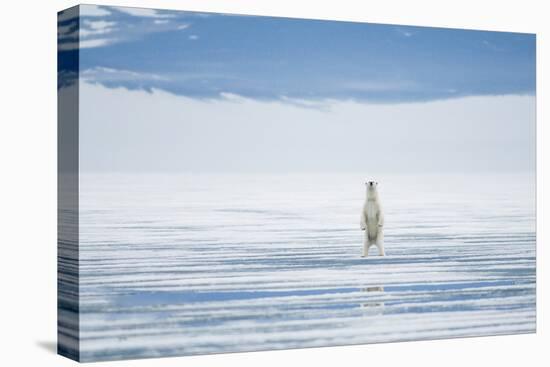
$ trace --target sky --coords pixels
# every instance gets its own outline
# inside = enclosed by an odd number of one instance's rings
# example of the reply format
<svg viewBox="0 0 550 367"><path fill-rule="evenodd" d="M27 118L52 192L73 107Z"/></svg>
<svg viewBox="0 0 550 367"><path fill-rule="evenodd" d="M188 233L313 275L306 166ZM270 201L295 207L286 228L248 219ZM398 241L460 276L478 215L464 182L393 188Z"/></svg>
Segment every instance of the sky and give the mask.
<svg viewBox="0 0 550 367"><path fill-rule="evenodd" d="M529 34L233 15L85 5L80 7L80 18L70 12L60 13L58 21L59 88L69 88L78 80L80 84L81 128L82 167L92 171L160 170L179 171L372 171L441 171L534 170L535 110L535 35Z"/></svg>

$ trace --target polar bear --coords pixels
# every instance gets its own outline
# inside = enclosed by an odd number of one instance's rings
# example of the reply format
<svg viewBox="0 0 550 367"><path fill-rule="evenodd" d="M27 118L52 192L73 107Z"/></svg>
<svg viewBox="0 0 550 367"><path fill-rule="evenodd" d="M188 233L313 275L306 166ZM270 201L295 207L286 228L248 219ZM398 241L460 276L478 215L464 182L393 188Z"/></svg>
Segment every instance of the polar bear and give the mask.
<svg viewBox="0 0 550 367"><path fill-rule="evenodd" d="M365 183L367 187L366 198L361 215L360 226L365 233L363 247L363 253L362 257L367 257L370 246L376 245L380 256L385 256L383 240L383 233L384 217L377 189L378 182L370 181Z"/></svg>

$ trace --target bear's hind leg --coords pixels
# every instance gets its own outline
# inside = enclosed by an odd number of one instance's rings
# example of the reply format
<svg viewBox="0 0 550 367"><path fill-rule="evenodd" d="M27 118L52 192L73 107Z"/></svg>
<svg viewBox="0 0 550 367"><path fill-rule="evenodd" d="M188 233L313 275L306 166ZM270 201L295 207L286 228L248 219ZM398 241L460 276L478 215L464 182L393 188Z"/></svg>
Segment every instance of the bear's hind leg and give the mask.
<svg viewBox="0 0 550 367"><path fill-rule="evenodd" d="M371 244L369 240L367 235L366 234L364 239L363 246L363 250L362 257L368 257L369 248Z"/></svg>
<svg viewBox="0 0 550 367"><path fill-rule="evenodd" d="M380 256L385 256L384 243L384 238L383 233L379 233L376 240L376 244Z"/></svg>

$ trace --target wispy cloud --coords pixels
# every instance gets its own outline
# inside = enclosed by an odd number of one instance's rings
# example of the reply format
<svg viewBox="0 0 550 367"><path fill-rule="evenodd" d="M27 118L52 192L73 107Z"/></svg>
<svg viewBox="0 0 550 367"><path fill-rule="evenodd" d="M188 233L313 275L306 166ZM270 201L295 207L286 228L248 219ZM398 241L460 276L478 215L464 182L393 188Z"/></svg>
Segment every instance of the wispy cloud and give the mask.
<svg viewBox="0 0 550 367"><path fill-rule="evenodd" d="M86 20L85 19L84 24L90 28L96 30L102 30L104 29L113 27L116 23L116 22L100 20L96 21L92 21Z"/></svg>
<svg viewBox="0 0 550 367"><path fill-rule="evenodd" d="M104 46L114 43L116 40L105 38L99 39L82 40L79 42L66 42L58 44L58 49L62 51L66 51L70 50L92 48Z"/></svg>
<svg viewBox="0 0 550 367"><path fill-rule="evenodd" d="M86 7L86 16L95 17L99 17L111 15L111 12L105 8L95 5L85 5Z"/></svg>
<svg viewBox="0 0 550 367"><path fill-rule="evenodd" d="M58 37L67 37L70 35L76 36L76 31L78 27L78 23L76 21L65 25L58 25Z"/></svg>
<svg viewBox="0 0 550 367"><path fill-rule="evenodd" d="M411 37L416 33L412 32L410 29L400 28L402 27L398 27L394 29L396 30L396 32L403 36L407 38Z"/></svg>
<svg viewBox="0 0 550 367"><path fill-rule="evenodd" d="M74 50L80 48L80 49L100 47L108 45L118 41L119 40L111 35L116 29L116 22L112 21L83 19L80 23L80 29L78 29L78 21L76 20L66 25L58 25L58 49L62 51ZM105 36L109 34L109 38Z"/></svg>
<svg viewBox="0 0 550 367"><path fill-rule="evenodd" d="M503 51L503 48L499 47L493 43L486 40L483 40L482 43L483 45L493 51L497 51L498 52Z"/></svg>
<svg viewBox="0 0 550 367"><path fill-rule="evenodd" d="M193 35L195 34L191 35L188 37L190 40L198 40L199 38L199 36L197 35Z"/></svg>
<svg viewBox="0 0 550 367"><path fill-rule="evenodd" d="M327 100L309 100L297 98L290 98L286 96L281 96L279 100L282 103L291 105L297 107L309 109L313 109L328 112L331 108L331 102Z"/></svg>
<svg viewBox="0 0 550 367"><path fill-rule="evenodd" d="M58 32L58 44L73 42L77 41L77 33L79 26L79 12L77 6L58 13L57 34Z"/></svg>
<svg viewBox="0 0 550 367"><path fill-rule="evenodd" d="M151 73L136 72L134 71L102 67L99 66L91 69L84 70L81 74L82 79L89 82L114 82L137 81L165 81L167 78L157 74Z"/></svg>
<svg viewBox="0 0 550 367"><path fill-rule="evenodd" d="M220 92L219 95L223 100L233 102L239 103L246 102L248 99L240 95L227 92Z"/></svg>
<svg viewBox="0 0 550 367"><path fill-rule="evenodd" d="M153 9L140 8L126 7L117 7L116 9L121 12L137 17L156 18L174 18L174 15L172 14L163 13L157 10Z"/></svg>
<svg viewBox="0 0 550 367"><path fill-rule="evenodd" d="M104 17L113 14L108 10L106 8L95 5L80 5L81 9L85 9L86 16L91 17ZM71 19L76 19L79 15L75 8L71 8L61 12L58 15L58 22L64 22Z"/></svg>
<svg viewBox="0 0 550 367"><path fill-rule="evenodd" d="M209 84L215 84L221 81L235 80L233 76L223 73L205 73L199 72L179 73L154 73L106 67L102 66L95 67L86 69L81 71L81 77L87 81L92 83L113 82L123 82L127 81L143 83L144 82L168 82L168 85L186 82L187 83L198 83L202 85ZM232 94L221 89L216 94L220 96ZM157 86L161 89L163 87Z"/></svg>
<svg viewBox="0 0 550 367"><path fill-rule="evenodd" d="M112 21L106 21L100 20L96 21L84 20L81 24L80 37L85 38L97 36L106 34L111 33L116 29L115 27L117 23Z"/></svg>
<svg viewBox="0 0 550 367"><path fill-rule="evenodd" d="M58 13L58 22L64 22L72 19L76 19L77 16L78 18L78 14L68 10Z"/></svg>
<svg viewBox="0 0 550 367"><path fill-rule="evenodd" d="M116 41L117 40L102 38L104 39L100 39L82 40L80 42L80 47L81 49L98 47L105 46L112 43Z"/></svg>
<svg viewBox="0 0 550 367"><path fill-rule="evenodd" d="M157 32L183 30L187 29L192 25L188 23L182 23L177 15L152 9L118 7L106 8L93 5L80 5L80 12L74 11L60 13L58 24L58 38L59 50L73 50L79 48L94 48L107 46L117 43L139 40L147 34ZM196 35L189 38L193 40L199 39ZM77 14L80 14L80 24ZM80 38L80 45L77 43Z"/></svg>

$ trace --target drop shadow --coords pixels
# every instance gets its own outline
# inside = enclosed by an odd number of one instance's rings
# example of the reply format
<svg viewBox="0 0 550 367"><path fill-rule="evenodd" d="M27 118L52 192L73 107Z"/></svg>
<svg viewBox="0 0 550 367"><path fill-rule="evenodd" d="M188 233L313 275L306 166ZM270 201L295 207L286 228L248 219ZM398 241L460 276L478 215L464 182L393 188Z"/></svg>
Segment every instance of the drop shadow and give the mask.
<svg viewBox="0 0 550 367"><path fill-rule="evenodd" d="M57 354L57 343L54 341L38 341L37 340L36 345L49 352L55 354Z"/></svg>

